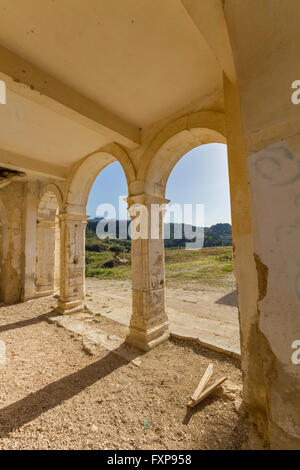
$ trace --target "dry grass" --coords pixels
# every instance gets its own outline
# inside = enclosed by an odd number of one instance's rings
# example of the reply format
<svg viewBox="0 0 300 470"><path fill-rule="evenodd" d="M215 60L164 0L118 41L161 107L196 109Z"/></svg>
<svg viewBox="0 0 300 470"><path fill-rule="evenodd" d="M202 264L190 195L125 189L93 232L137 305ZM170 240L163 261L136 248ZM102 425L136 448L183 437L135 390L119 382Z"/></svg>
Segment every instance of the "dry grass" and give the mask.
<svg viewBox="0 0 300 470"><path fill-rule="evenodd" d="M221 286L234 284L233 271L233 259L231 247L211 247L196 251L181 249L165 249L166 275L167 284L174 283L173 284L185 282L196 282L203 285L208 285L217 287ZM102 266L105 261L112 258L112 252L106 252L96 253L94 252L87 252L87 258L86 275L89 277L96 277L100 279L130 279L131 275L130 265L123 266L112 268L103 268Z"/></svg>

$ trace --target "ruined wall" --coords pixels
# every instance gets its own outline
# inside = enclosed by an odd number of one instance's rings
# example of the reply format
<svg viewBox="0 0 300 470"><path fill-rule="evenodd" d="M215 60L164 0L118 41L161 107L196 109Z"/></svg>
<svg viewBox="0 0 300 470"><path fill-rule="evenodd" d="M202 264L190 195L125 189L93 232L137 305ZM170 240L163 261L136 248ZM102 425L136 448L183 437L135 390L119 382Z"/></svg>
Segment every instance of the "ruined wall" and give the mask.
<svg viewBox="0 0 300 470"><path fill-rule="evenodd" d="M14 303L30 299L36 297L38 290L36 285L37 265L36 267L37 255L37 237L38 207L44 193L48 187L53 190L59 195L59 188L52 182L35 179L24 178L23 182L12 182L4 186L0 190L0 253L1 259L0 290L0 302L8 303ZM53 252L53 260L50 264L54 264L55 257L53 244L53 250L49 250L50 246L45 242L43 246L44 257L48 264L49 257L49 253ZM56 248L59 237L58 223L55 224L55 212L53 218L53 242L56 237ZM59 252L56 255L56 264L59 264ZM58 275L56 275L56 288L58 283ZM60 270L58 265L56 271Z"/></svg>
<svg viewBox="0 0 300 470"><path fill-rule="evenodd" d="M294 0L265 0L254 5L252 0L225 0L225 8L236 66L241 104L241 109L249 172L253 234L253 248L259 293L257 304L257 321L253 322L254 339L256 346L252 351L251 361L261 364L263 374L251 377L253 396L260 390L264 391L257 405L251 411L253 420L258 424L258 431L265 444L274 449L300 449L300 365L293 361L293 342L300 339L300 186L300 106L292 103L292 83L300 78L296 52L300 49L299 2ZM259 420L259 415L266 419Z"/></svg>
<svg viewBox="0 0 300 470"><path fill-rule="evenodd" d="M5 303L14 303L21 300L22 288L23 263L24 259L23 252L23 230L24 214L23 210L24 206L24 183L18 182L13 182L0 190L0 198L3 205L3 216L7 218L2 224L2 230L6 231L6 235L2 238L2 246L1 250L2 254L1 265L1 287L2 301Z"/></svg>
<svg viewBox="0 0 300 470"><path fill-rule="evenodd" d="M251 411L255 429L259 428L259 433L263 435L267 420L266 410L266 396L264 382L264 370L261 360L252 360L259 355L260 341L258 330L259 313L257 307L258 295L258 284L253 244L253 231L250 200L246 149L241 121L241 114L238 88L224 75L224 91L226 110L226 115L228 150L228 164L229 170L233 240L234 262L235 275L237 283L242 361L242 368L244 377L243 384L243 394L244 400Z"/></svg>

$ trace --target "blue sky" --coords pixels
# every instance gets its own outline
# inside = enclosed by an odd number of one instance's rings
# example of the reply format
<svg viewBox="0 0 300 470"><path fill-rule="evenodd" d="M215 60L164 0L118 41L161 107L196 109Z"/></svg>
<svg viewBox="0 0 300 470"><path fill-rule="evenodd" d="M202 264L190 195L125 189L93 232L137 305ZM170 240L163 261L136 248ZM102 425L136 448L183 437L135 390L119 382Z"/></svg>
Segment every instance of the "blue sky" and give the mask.
<svg viewBox="0 0 300 470"><path fill-rule="evenodd" d="M184 155L176 165L170 175L166 190L166 197L171 200L171 203L188 204L204 204L204 220L205 226L210 226L218 222L225 223L223 222L231 223L227 153L226 145L222 144L208 144L196 148ZM100 203L109 203L114 205L118 209L118 204L119 196L127 197L127 185L125 176L119 162L114 162L104 169L97 177L92 187L89 197L87 207L87 214L92 217L96 216L97 208ZM121 218L125 218L121 214Z"/></svg>

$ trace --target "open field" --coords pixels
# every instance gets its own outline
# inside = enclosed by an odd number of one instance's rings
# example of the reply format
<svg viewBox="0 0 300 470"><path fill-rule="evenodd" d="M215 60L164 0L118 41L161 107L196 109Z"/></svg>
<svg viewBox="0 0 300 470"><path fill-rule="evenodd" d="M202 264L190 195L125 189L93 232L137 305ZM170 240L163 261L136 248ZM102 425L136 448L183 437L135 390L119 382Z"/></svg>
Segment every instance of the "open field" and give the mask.
<svg viewBox="0 0 300 470"><path fill-rule="evenodd" d="M167 311L171 332L186 337L195 337L205 343L240 355L240 341L235 278L233 270L232 247L210 247L197 251L178 249L165 249L166 273L166 297ZM131 284L130 253L125 254L129 264L111 268L105 268L101 266L113 257L114 253L106 250L99 253L87 252L86 304L92 315L99 317L104 316L122 325L129 326L132 311Z"/></svg>
<svg viewBox="0 0 300 470"><path fill-rule="evenodd" d="M196 251L181 249L165 249L166 275L166 279L167 285L179 285L184 282L186 288L192 287L198 289L201 285L206 286L235 288L235 282L233 274L233 266L232 247L209 247ZM104 268L103 264L112 258L114 253L110 251L95 252L86 251L86 277L96 277L100 279L129 280L131 276L130 261L130 253L120 254L128 260L128 264L124 266L120 266L112 268Z"/></svg>

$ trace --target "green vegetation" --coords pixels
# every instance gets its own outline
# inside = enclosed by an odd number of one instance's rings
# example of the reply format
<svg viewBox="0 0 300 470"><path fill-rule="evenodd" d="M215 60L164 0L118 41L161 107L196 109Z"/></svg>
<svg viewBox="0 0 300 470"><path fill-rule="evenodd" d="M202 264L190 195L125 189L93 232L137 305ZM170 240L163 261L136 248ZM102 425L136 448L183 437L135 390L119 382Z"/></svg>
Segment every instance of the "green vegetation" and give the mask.
<svg viewBox="0 0 300 470"><path fill-rule="evenodd" d="M107 251L96 252L86 251L86 277L97 277L103 279L128 279L131 277L130 258L130 254L125 257L128 259L128 264L110 268L103 267L104 263L111 260L113 256L113 252L107 250Z"/></svg>
<svg viewBox="0 0 300 470"><path fill-rule="evenodd" d="M176 281L182 282L187 284L196 281L207 285L220 286L225 284L229 274L233 273L233 256L231 247L213 247L209 248L204 248L198 251L193 251L181 249L179 250L165 250L166 272L166 277L167 283L176 283Z"/></svg>
<svg viewBox="0 0 300 470"><path fill-rule="evenodd" d="M232 247L214 247L210 248L204 248L198 251L194 251L182 249L165 249L166 271L166 280L173 283L180 282L190 283L196 281L202 284L218 286L223 285L227 277L233 270ZM110 268L103 267L104 263L112 259L113 252L107 250L99 252L86 251L86 276L104 279L112 279L119 280L130 279L131 275L130 254L126 254L126 259L128 260L128 264Z"/></svg>
<svg viewBox="0 0 300 470"><path fill-rule="evenodd" d="M185 287L196 281L206 285L218 286L222 285L232 278L233 264L232 250L231 243L231 226L228 224L218 224L205 230L205 244L203 249L197 251L184 249L184 240L165 240L166 277L167 283L186 283ZM121 280L130 279L131 275L131 241L122 239L109 239L99 240L95 234L97 220L93 220L88 223L86 242L86 277L97 277L103 279L110 279ZM123 262L117 263L113 262L116 256ZM214 246L214 244L219 244L219 246Z"/></svg>
<svg viewBox="0 0 300 470"><path fill-rule="evenodd" d="M230 224L223 224L219 223L210 227L204 227L204 247L225 246L232 246L232 232ZM179 224L170 224L170 239L165 241L165 248L184 248L186 243L186 242L194 241L183 238L178 240L174 238L174 231L176 230L183 234L183 226ZM189 232L192 228L195 232L195 227L189 226Z"/></svg>
<svg viewBox="0 0 300 470"><path fill-rule="evenodd" d="M108 238L101 240L97 237L96 232L96 224L92 221L88 221L88 225L86 233L86 251L93 252L111 252L111 255L116 252L123 253L129 253L131 250L131 241L123 239L110 239Z"/></svg>
<svg viewBox="0 0 300 470"><path fill-rule="evenodd" d="M121 252L125 249L126 251L130 251L131 244L130 237L126 240L122 239L110 240L108 238L105 240L99 240L96 235L96 229L99 219L92 219L88 221L87 232L87 240L86 249L92 251L104 251L108 249ZM227 223L219 223L209 227L204 227L204 247L225 246L232 246L232 232L231 225ZM183 224L177 224L171 223L169 227L165 224L165 233L170 233L170 239L165 239L165 248L181 248L185 247L186 242L193 241L184 238L178 239L174 239L174 233L179 233L183 234ZM116 221L116 234L119 235L119 220ZM194 231L196 227L188 226L189 232ZM107 244L111 244L109 248L107 248Z"/></svg>

